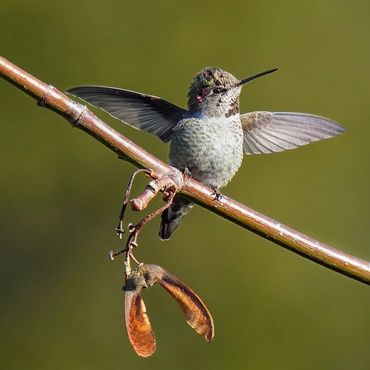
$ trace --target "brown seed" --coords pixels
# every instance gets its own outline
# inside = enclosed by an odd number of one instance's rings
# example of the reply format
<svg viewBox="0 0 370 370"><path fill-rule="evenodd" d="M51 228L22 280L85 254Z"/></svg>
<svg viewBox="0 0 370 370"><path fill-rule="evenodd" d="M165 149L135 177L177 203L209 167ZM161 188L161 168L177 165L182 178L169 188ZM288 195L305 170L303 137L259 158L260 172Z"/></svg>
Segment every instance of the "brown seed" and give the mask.
<svg viewBox="0 0 370 370"><path fill-rule="evenodd" d="M141 288L131 291L125 291L125 318L126 328L129 340L133 348L138 355L142 357L147 357L152 355L156 349L156 342L146 310L145 304L140 295Z"/></svg>
<svg viewBox="0 0 370 370"><path fill-rule="evenodd" d="M164 276L159 282L161 286L165 288L169 292L171 296L175 298L185 315L187 322L196 332L200 334L209 342L214 338L214 326L212 316L205 305L197 294L190 288L173 275L166 271L164 271Z"/></svg>

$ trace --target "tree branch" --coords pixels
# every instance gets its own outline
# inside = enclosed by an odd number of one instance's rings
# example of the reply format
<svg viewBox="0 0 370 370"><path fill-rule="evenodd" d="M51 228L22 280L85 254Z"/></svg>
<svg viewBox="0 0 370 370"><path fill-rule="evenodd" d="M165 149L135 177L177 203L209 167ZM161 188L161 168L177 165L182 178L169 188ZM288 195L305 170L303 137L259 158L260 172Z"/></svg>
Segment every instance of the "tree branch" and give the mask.
<svg viewBox="0 0 370 370"><path fill-rule="evenodd" d="M219 201L214 199L213 190L202 184L186 176L182 176L183 185L180 192L198 204L237 224L302 256L333 270L367 284L370 284L370 262L357 258L330 246L319 242L260 213L224 195ZM0 56L0 75L5 79L37 100L39 105L47 107L64 117L74 126L86 132L101 142L124 159L139 167L147 168L166 176L173 174L174 169L149 153L107 125L84 106L72 100L52 86L44 83L21 69L4 58Z"/></svg>

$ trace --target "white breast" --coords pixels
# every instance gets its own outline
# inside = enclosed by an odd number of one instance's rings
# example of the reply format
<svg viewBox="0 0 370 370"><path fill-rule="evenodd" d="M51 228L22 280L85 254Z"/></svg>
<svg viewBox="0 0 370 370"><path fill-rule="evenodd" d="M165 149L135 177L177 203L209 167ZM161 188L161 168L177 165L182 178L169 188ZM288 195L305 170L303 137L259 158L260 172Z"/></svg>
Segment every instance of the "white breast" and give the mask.
<svg viewBox="0 0 370 370"><path fill-rule="evenodd" d="M181 121L176 129L170 144L170 164L182 170L186 168L190 171L193 177L198 180L216 188L219 188L226 185L238 170L241 164L243 156L243 133L239 117L237 115L227 118L212 118L208 120L192 118Z"/></svg>

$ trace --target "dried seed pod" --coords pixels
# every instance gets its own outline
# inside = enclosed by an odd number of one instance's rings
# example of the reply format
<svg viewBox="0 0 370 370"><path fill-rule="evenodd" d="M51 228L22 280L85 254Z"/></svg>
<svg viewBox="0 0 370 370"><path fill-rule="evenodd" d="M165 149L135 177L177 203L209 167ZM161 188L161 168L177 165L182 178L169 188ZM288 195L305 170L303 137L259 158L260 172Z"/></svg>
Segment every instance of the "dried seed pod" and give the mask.
<svg viewBox="0 0 370 370"><path fill-rule="evenodd" d="M146 286L143 276L139 274L136 271L126 279L126 283L124 288L125 292L125 321L127 334L130 342L133 348L138 355L142 357L147 357L152 355L156 349L156 340L150 324L149 318L146 312L146 308L140 294L143 287Z"/></svg>
<svg viewBox="0 0 370 370"><path fill-rule="evenodd" d="M209 311L198 295L194 291L172 274L160 267L155 265L143 265L145 273L161 285L176 300L184 313L188 324L198 333L200 334L209 342L214 338L214 326L212 317Z"/></svg>
<svg viewBox="0 0 370 370"><path fill-rule="evenodd" d="M126 328L129 340L133 348L138 355L142 357L147 357L153 354L156 349L156 342L146 310L145 304L140 295L143 288L150 287L158 283L177 301L184 313L188 324L197 332L203 336L209 342L214 338L214 329L213 320L208 310L196 293L176 277L159 266L155 265L141 265L127 277L124 289L125 293L125 320Z"/></svg>

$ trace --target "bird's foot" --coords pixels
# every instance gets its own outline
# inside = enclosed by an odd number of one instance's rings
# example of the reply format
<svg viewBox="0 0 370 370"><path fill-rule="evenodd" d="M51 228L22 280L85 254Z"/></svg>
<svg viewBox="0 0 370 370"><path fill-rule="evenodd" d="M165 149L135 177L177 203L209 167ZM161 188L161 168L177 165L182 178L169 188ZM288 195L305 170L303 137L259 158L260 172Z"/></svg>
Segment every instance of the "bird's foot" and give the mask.
<svg viewBox="0 0 370 370"><path fill-rule="evenodd" d="M192 174L189 168L185 167L183 171L184 175L188 177L192 177Z"/></svg>
<svg viewBox="0 0 370 370"><path fill-rule="evenodd" d="M213 191L211 195L215 198L213 199L219 201L222 200L223 196L218 188L211 186L211 187Z"/></svg>

